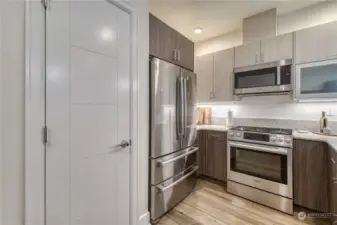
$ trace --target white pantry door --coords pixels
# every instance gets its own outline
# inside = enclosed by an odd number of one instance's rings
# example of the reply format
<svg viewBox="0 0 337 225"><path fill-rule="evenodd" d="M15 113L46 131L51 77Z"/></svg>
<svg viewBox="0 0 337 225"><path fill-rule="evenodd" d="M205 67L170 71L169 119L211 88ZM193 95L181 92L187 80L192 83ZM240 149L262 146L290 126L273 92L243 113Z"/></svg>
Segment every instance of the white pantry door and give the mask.
<svg viewBox="0 0 337 225"><path fill-rule="evenodd" d="M131 37L130 27L131 20L129 14L108 1L79 1L53 0L46 12L46 63L47 67L46 80L46 122L49 132L48 142L46 150L46 225L130 225L130 147L120 148L114 146L125 140L129 142L130 134L130 75Z"/></svg>

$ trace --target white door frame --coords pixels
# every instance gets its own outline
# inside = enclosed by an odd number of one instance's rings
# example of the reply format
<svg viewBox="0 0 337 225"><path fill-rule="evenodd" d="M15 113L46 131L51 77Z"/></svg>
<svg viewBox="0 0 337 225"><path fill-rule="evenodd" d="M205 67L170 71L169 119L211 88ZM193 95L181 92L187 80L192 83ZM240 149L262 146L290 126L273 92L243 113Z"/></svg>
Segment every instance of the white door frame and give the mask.
<svg viewBox="0 0 337 225"><path fill-rule="evenodd" d="M25 225L45 225L45 198L45 148L42 142L42 130L45 123L45 30L45 9L40 1L26 0L25 5L25 68L25 168ZM138 214L138 197L137 193L138 181L137 177L138 161L138 97L139 88L138 63L138 13L136 9L124 1L116 0L108 0L108 1L130 14L131 20L131 92L131 135L132 145L131 149L130 202L130 220L132 225L137 225L139 221ZM52 9L52 1L50 6Z"/></svg>

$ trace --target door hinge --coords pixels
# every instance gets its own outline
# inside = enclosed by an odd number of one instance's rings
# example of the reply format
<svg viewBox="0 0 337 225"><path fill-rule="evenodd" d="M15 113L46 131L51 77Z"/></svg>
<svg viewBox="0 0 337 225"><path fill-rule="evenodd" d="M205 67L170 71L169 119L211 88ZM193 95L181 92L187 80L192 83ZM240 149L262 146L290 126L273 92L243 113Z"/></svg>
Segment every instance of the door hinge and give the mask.
<svg viewBox="0 0 337 225"><path fill-rule="evenodd" d="M48 9L50 2L50 0L41 0L43 5L45 8L46 9Z"/></svg>
<svg viewBox="0 0 337 225"><path fill-rule="evenodd" d="M42 129L42 141L44 145L45 143L45 146L48 142L48 130L47 126L44 126Z"/></svg>

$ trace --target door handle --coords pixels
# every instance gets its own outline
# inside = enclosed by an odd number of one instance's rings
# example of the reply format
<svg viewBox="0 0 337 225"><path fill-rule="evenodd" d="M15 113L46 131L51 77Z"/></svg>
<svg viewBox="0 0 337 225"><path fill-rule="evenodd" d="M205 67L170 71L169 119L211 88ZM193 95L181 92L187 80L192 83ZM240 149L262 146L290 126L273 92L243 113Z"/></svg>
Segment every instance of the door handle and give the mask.
<svg viewBox="0 0 337 225"><path fill-rule="evenodd" d="M335 164L336 164L336 162L332 157L331 159L332 163Z"/></svg>
<svg viewBox="0 0 337 225"><path fill-rule="evenodd" d="M124 140L122 141L121 142L121 143L114 146L114 148L125 148L131 145L130 144L128 141Z"/></svg>

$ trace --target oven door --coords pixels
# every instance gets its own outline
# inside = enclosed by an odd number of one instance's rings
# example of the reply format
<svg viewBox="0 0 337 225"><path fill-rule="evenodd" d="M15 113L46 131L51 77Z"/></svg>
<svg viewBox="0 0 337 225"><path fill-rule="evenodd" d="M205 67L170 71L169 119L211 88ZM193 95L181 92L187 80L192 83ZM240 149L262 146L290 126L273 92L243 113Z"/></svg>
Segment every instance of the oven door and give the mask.
<svg viewBox="0 0 337 225"><path fill-rule="evenodd" d="M228 141L227 164L228 174L226 179L239 183L266 191L286 197L291 198L293 197L292 184L292 149L279 147L232 141Z"/></svg>
<svg viewBox="0 0 337 225"><path fill-rule="evenodd" d="M269 92L269 89L278 86L278 67L271 67L273 68L268 68L246 71L240 72L240 70L236 70L235 73L235 94L240 95L240 94L244 94L264 92Z"/></svg>

